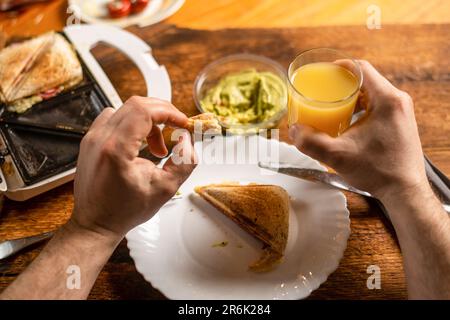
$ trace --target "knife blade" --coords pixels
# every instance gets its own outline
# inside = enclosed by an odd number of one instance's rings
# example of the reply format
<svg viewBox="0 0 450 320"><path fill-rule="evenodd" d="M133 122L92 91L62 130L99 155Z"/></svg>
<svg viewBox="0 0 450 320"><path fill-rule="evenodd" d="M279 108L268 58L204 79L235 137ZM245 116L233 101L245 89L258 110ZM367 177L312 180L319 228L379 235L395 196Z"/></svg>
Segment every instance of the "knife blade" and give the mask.
<svg viewBox="0 0 450 320"><path fill-rule="evenodd" d="M331 186L338 189L348 191L364 196L376 199L381 206L387 217L388 215L385 208L381 204L381 202L368 192L358 189L345 182L345 180L337 174L315 169L305 168L299 167L289 163L260 162L258 164L259 167L284 174L302 179L309 181L316 182L320 182ZM442 205L446 212L450 213L450 205L446 204Z"/></svg>
<svg viewBox="0 0 450 320"><path fill-rule="evenodd" d="M263 162L258 162L259 167L266 169L295 177L313 182L321 182L332 186L336 188L356 193L368 197L372 197L372 195L366 191L360 190L350 185L342 178L337 174L315 169L305 168L295 166L291 164L285 163Z"/></svg>
<svg viewBox="0 0 450 320"><path fill-rule="evenodd" d="M0 260L6 258L27 247L31 245L49 238L53 236L54 232L48 232L37 235L29 237L11 240L5 241L0 243Z"/></svg>
<svg viewBox="0 0 450 320"><path fill-rule="evenodd" d="M428 157L424 154L425 166L426 172L428 179L434 188L433 188L438 194L438 196L443 203L450 206L450 179L434 165Z"/></svg>

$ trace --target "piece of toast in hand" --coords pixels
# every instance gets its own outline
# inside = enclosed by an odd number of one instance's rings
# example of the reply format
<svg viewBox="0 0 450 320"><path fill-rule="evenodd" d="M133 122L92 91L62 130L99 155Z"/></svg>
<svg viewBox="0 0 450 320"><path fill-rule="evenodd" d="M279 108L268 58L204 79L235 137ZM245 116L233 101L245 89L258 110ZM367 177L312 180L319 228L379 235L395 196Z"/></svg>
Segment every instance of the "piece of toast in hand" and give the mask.
<svg viewBox="0 0 450 320"><path fill-rule="evenodd" d="M219 134L222 132L222 128L217 118L214 114L210 113L201 113L201 114L191 117L188 120L187 126L185 128L192 133L197 133L196 130L199 130L199 133Z"/></svg>
<svg viewBox="0 0 450 320"><path fill-rule="evenodd" d="M186 129L192 133L198 133L202 134L206 133L215 135L216 134L222 134L222 128L220 124L215 115L211 113L203 113L198 115L188 118L188 122L184 129ZM171 150L178 141L172 139L172 135L176 128L165 126L162 131L164 141L168 149Z"/></svg>

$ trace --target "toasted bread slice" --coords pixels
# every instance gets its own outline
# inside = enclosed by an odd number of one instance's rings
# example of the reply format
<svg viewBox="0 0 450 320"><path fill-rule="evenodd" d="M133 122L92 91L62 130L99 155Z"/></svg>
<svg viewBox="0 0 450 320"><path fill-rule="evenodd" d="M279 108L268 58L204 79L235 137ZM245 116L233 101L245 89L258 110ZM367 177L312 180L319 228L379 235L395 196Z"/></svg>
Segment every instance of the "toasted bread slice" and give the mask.
<svg viewBox="0 0 450 320"><path fill-rule="evenodd" d="M195 130L198 130L198 133L221 134L222 128L219 123L215 115L211 113L204 113L189 118L185 129L192 133L196 133ZM177 142L176 137L172 137L173 132L177 129L171 127L165 126L162 131L164 141L168 149L172 149Z"/></svg>
<svg viewBox="0 0 450 320"><path fill-rule="evenodd" d="M19 43L13 44L3 49L0 53L0 91L3 93L1 97L3 102L9 101L9 97L27 73L42 54L53 42L54 32L50 32L33 39Z"/></svg>
<svg viewBox="0 0 450 320"><path fill-rule="evenodd" d="M222 128L217 119L215 115L211 113L201 113L201 114L188 118L188 123L186 129L192 133L198 130L202 133L207 132L211 134L222 133Z"/></svg>
<svg viewBox="0 0 450 320"><path fill-rule="evenodd" d="M72 46L62 35L54 32L50 32L41 36L18 44L14 44L0 51L0 100L8 105L8 111L20 113L24 112L35 104L45 99L45 93L50 91L55 94L71 88L75 86L82 81L83 77L82 67Z"/></svg>
<svg viewBox="0 0 450 320"><path fill-rule="evenodd" d="M272 185L251 184L247 185L229 184L214 184L210 185L198 187L195 190L199 195L236 223L247 232L264 243L263 253L259 260L249 266L251 270L259 272L269 271L280 262L284 254L287 242L289 227L289 195L284 189L278 186Z"/></svg>
<svg viewBox="0 0 450 320"><path fill-rule="evenodd" d="M53 33L53 41L51 46L41 54L41 57L35 61L33 67L27 72L25 77L21 80L20 85L16 86L14 90L6 97L9 101L13 101L46 91L47 90L54 89L64 85L64 89L68 89L81 82L83 77L82 68L80 63L73 48L63 36L57 33Z"/></svg>

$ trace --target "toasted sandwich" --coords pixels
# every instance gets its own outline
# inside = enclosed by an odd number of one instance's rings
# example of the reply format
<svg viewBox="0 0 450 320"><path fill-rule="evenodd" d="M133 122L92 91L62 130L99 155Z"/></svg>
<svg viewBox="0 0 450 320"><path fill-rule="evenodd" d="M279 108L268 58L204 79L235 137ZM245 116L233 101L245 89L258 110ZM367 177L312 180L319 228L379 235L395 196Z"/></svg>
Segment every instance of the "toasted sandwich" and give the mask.
<svg viewBox="0 0 450 320"><path fill-rule="evenodd" d="M41 37L35 38L25 42L11 45L7 47L0 52L0 90L4 98L8 97L13 89L20 80L23 77L43 51L53 42L53 38L50 34L46 34Z"/></svg>
<svg viewBox="0 0 450 320"><path fill-rule="evenodd" d="M283 258L288 238L289 224L289 195L283 188L273 185L251 184L247 185L231 184L213 184L211 185L197 187L195 190L198 194L251 235L263 242L263 253L259 260L253 263L249 266L250 270L257 272L264 272L272 270Z"/></svg>
<svg viewBox="0 0 450 320"><path fill-rule="evenodd" d="M41 101L52 97L63 91L71 88L78 84L83 78L83 74L81 66L76 54L72 47L62 35L52 32L50 32L30 40L9 46L0 51L0 99L2 103L6 104L9 111L21 113L27 110L37 103Z"/></svg>

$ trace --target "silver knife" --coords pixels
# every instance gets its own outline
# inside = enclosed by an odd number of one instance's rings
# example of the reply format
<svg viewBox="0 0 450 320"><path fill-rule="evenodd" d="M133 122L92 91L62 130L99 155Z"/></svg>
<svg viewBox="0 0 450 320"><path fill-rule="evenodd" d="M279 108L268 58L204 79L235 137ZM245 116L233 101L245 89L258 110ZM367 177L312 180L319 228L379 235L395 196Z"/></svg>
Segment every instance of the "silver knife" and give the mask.
<svg viewBox="0 0 450 320"><path fill-rule="evenodd" d="M6 258L27 247L38 242L45 240L53 236L54 232L48 232L37 235L29 237L11 240L5 241L0 243L0 260Z"/></svg>
<svg viewBox="0 0 450 320"><path fill-rule="evenodd" d="M428 179L434 188L439 197L442 202L446 204L450 204L450 179L446 178L448 177L436 167L426 155L424 155L425 165L426 174Z"/></svg>
<svg viewBox="0 0 450 320"><path fill-rule="evenodd" d="M358 189L350 185L341 177L337 174L319 170L299 167L289 163L262 162L258 162L258 166L262 168L277 172L313 182L320 182L331 186L338 189L348 191L364 196L376 199L375 197L368 192ZM443 207L446 212L450 213L450 205L446 204L443 204ZM383 206L383 212L385 209Z"/></svg>

